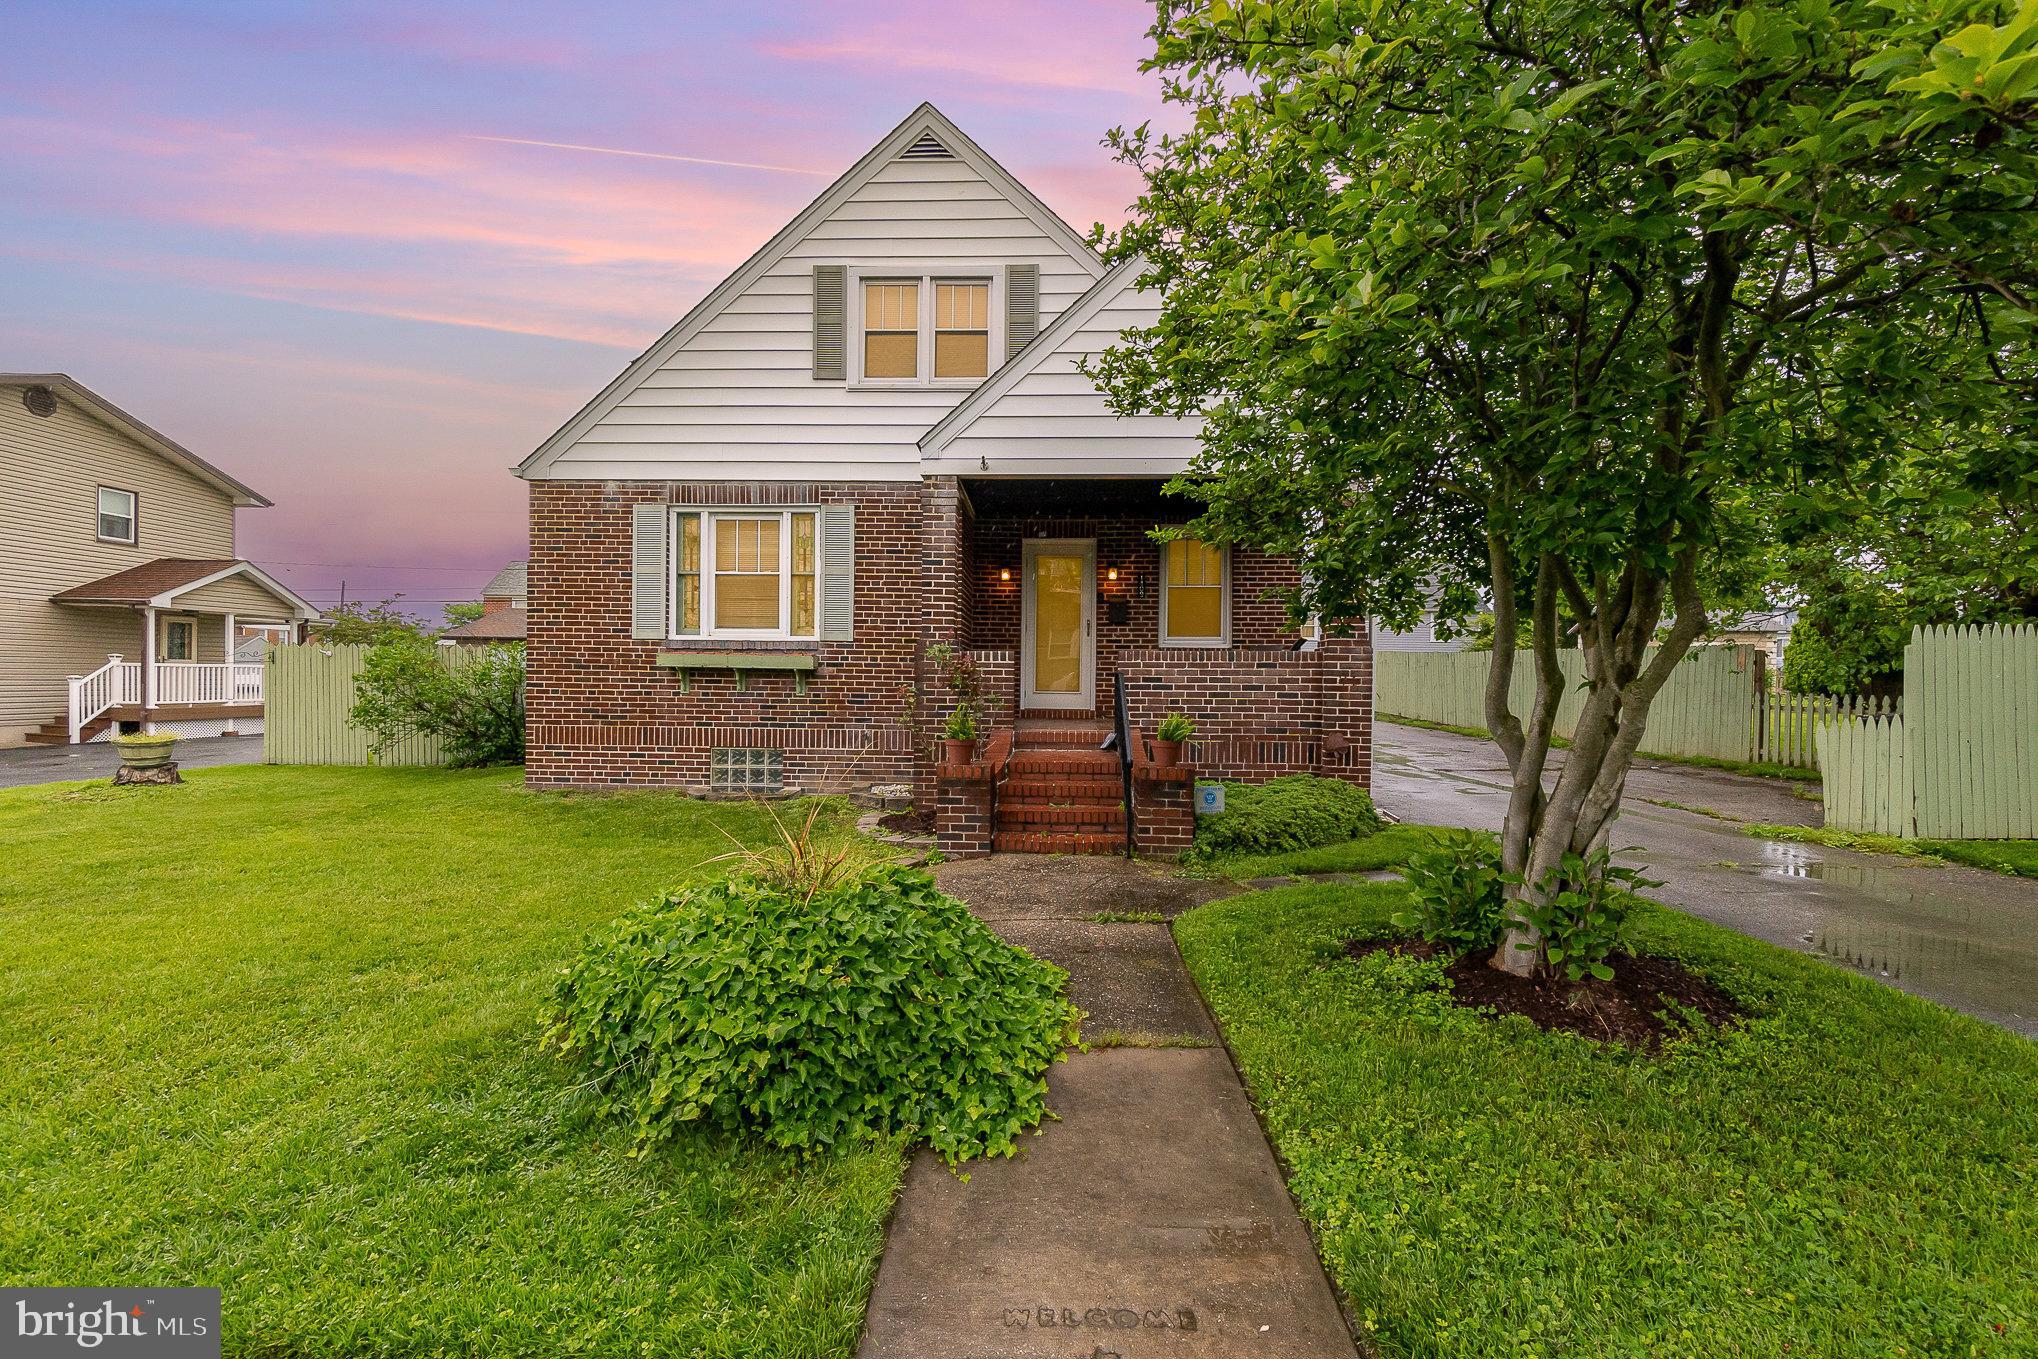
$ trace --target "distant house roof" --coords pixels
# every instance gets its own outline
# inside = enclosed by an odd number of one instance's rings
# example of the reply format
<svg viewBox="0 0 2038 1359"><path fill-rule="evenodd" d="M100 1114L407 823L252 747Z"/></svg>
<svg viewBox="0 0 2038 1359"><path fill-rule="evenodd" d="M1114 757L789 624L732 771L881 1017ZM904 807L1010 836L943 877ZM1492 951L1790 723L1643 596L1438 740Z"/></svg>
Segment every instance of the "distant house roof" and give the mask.
<svg viewBox="0 0 2038 1359"><path fill-rule="evenodd" d="M496 597L507 598L521 602L527 597L527 561L514 561L507 564L482 588L482 598Z"/></svg>
<svg viewBox="0 0 2038 1359"><path fill-rule="evenodd" d="M440 640L463 641L520 641L526 638L527 609L521 606L512 606L482 615L464 624L447 629L440 634Z"/></svg>
<svg viewBox="0 0 2038 1359"><path fill-rule="evenodd" d="M59 393L88 414L222 492L238 506L265 507L273 503L259 493L138 420L63 373L0 373L0 387L43 387Z"/></svg>
<svg viewBox="0 0 2038 1359"><path fill-rule="evenodd" d="M234 576L244 576L288 606L302 619L318 618L318 608L251 563L241 559L188 559L164 558L154 560L59 592L50 598L56 603L170 607L178 596L192 589Z"/></svg>

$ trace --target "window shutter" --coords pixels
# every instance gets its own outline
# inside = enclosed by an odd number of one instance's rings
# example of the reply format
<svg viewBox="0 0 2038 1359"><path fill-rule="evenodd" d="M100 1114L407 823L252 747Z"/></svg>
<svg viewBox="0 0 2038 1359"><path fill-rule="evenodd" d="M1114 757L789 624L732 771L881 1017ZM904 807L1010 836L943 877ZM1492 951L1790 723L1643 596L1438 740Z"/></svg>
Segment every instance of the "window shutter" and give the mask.
<svg viewBox="0 0 2038 1359"><path fill-rule="evenodd" d="M670 520L667 506L662 503L635 504L632 513L632 637L641 640L665 640L669 630L667 595L670 577L667 560Z"/></svg>
<svg viewBox="0 0 2038 1359"><path fill-rule="evenodd" d="M1007 360L1018 352L1037 335L1039 327L1039 267L1035 265L1014 265L1008 269L1006 277L1006 301L1005 312Z"/></svg>
<svg viewBox="0 0 2038 1359"><path fill-rule="evenodd" d="M823 381L841 381L846 379L846 265L815 265L813 269L813 379Z"/></svg>
<svg viewBox="0 0 2038 1359"><path fill-rule="evenodd" d="M847 641L853 638L855 544L854 539L854 508L849 506L826 506L820 510L822 578L820 636L825 641Z"/></svg>

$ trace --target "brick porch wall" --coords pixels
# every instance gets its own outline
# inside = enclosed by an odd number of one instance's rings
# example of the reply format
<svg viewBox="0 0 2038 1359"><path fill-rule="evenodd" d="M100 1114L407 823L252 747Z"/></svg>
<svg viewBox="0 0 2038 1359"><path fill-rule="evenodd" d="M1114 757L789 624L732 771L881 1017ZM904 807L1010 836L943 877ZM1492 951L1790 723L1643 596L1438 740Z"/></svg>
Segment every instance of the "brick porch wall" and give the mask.
<svg viewBox="0 0 2038 1359"><path fill-rule="evenodd" d="M1362 632L1350 638L1330 638L1315 652L1257 649L1218 651L1146 648L1121 653L1131 724L1140 736L1150 738L1162 715L1183 712L1197 723L1188 756L1201 776L1255 782L1291 773L1316 773L1370 786L1372 679L1370 639Z"/></svg>
<svg viewBox="0 0 2038 1359"><path fill-rule="evenodd" d="M781 748L787 783L815 791L913 780L915 735L904 725L923 627L922 488L919 483L705 483L538 481L530 485L531 526L527 783L538 786L660 785L705 790L712 747ZM857 591L853 642L722 643L689 640L688 651L792 651L816 655L817 667L803 696L788 674L752 673L744 690L726 673L694 672L684 693L679 672L654 665L663 644L630 637L631 507L643 502L709 506L855 504Z"/></svg>

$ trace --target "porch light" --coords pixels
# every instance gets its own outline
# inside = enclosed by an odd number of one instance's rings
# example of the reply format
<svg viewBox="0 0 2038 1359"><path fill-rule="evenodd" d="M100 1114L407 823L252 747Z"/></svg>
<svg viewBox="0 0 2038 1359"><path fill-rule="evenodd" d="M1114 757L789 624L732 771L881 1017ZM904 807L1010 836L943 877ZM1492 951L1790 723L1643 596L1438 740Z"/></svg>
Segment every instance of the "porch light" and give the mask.
<svg viewBox="0 0 2038 1359"><path fill-rule="evenodd" d="M1001 581L1008 582L1011 580L1011 571L1009 567L1000 568L999 576Z"/></svg>
<svg viewBox="0 0 2038 1359"><path fill-rule="evenodd" d="M1119 578L1119 569L1114 566L1107 569L1107 579L1115 583Z"/></svg>

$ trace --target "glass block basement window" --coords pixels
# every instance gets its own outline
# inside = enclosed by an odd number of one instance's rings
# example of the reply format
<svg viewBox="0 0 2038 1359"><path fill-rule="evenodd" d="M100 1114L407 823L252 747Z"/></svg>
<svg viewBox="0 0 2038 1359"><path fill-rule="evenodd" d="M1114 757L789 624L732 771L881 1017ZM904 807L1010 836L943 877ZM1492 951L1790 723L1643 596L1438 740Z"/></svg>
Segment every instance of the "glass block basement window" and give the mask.
<svg viewBox="0 0 2038 1359"><path fill-rule="evenodd" d="M775 749L715 748L711 750L710 773L710 791L731 793L774 793L782 790L784 779L783 752Z"/></svg>

